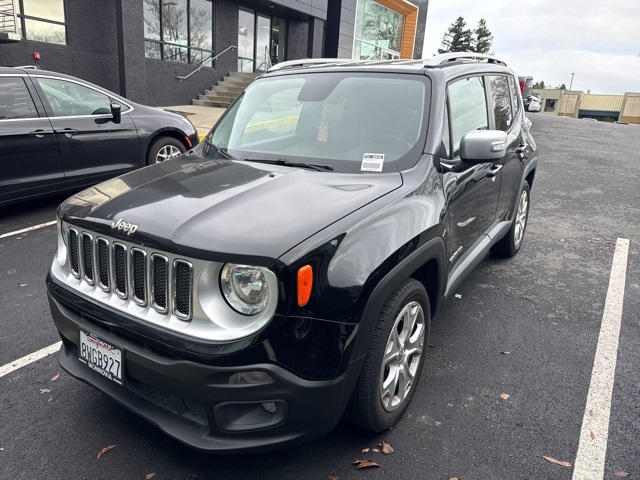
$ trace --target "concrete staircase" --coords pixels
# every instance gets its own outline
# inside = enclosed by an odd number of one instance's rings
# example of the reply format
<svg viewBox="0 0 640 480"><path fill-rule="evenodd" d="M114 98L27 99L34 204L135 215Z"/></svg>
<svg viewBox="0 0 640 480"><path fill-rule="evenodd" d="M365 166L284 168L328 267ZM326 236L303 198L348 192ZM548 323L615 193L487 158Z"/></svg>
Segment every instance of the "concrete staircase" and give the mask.
<svg viewBox="0 0 640 480"><path fill-rule="evenodd" d="M195 105L227 108L260 73L251 73L231 72L230 74L223 77L223 79L199 96L199 99L194 99L191 104Z"/></svg>

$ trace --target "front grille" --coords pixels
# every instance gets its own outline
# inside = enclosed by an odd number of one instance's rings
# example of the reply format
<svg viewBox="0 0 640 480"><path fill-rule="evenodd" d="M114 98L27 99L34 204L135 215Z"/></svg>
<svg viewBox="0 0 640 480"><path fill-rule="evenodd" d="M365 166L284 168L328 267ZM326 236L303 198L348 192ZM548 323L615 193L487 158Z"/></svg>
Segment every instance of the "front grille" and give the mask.
<svg viewBox="0 0 640 480"><path fill-rule="evenodd" d="M151 305L153 309L160 313L166 314L170 312L181 320L189 320L192 316L192 301L194 274L193 264L189 260L177 258L170 262L168 256L160 252L155 252L139 246L128 246L121 242L108 239L104 237L95 237L91 232L80 232L70 226L67 233L69 252L69 267L73 275L90 285L97 283L102 290L114 293L123 300L131 300L141 306ZM147 258L152 259L147 269Z"/></svg>

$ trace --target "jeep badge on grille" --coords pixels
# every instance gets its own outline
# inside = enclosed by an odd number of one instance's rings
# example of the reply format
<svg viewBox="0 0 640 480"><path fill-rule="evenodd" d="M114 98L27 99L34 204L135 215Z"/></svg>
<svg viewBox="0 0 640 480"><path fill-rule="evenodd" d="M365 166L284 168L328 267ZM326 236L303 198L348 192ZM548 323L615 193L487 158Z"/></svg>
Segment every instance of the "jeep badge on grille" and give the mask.
<svg viewBox="0 0 640 480"><path fill-rule="evenodd" d="M137 224L128 223L123 220L125 219L120 219L115 222L111 224L111 228L115 230L125 231L127 235L130 235L137 231L139 227Z"/></svg>

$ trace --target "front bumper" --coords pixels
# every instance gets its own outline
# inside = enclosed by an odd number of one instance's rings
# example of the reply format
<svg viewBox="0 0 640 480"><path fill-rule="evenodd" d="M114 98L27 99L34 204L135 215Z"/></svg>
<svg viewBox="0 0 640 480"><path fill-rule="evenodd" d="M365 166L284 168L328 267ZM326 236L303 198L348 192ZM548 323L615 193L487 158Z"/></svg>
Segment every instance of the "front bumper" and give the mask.
<svg viewBox="0 0 640 480"><path fill-rule="evenodd" d="M201 363L194 360L170 356L156 349L132 340L68 307L55 298L49 291L49 301L54 321L63 341L59 356L60 365L73 376L102 391L127 408L155 425L167 434L199 450L223 453L259 451L290 446L316 438L332 430L340 418L351 393L357 374L356 367L347 368L345 373L332 380L306 380L275 364L263 363L230 367ZM122 349L124 360L124 380L123 387L93 371L78 359L79 330L91 333ZM268 374L274 381L258 384L229 384L231 374L249 371L260 371ZM267 411L264 404L274 407Z"/></svg>

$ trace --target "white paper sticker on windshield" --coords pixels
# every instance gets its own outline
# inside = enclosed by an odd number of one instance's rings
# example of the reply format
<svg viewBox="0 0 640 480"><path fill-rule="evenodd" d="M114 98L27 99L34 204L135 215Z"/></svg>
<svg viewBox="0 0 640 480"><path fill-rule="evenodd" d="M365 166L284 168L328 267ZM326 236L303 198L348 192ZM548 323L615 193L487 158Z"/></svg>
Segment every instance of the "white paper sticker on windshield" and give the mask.
<svg viewBox="0 0 640 480"><path fill-rule="evenodd" d="M384 161L385 154L371 153L364 153L361 167L361 171L382 172Z"/></svg>

